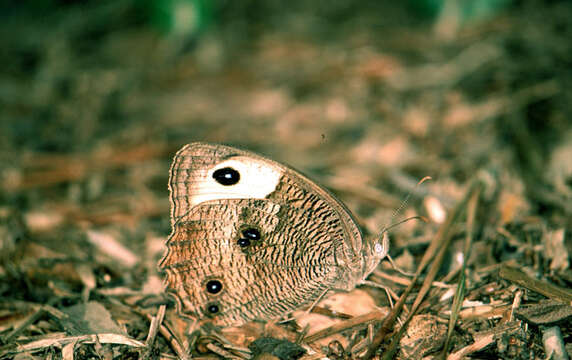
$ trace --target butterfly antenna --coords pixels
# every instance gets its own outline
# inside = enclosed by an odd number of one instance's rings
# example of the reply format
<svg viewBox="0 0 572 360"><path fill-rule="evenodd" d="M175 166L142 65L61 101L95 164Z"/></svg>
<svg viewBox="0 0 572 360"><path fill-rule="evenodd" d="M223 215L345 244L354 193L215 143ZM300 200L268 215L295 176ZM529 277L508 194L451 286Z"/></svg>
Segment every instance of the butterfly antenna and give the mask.
<svg viewBox="0 0 572 360"><path fill-rule="evenodd" d="M426 223L428 223L428 219L426 217L419 215L415 215L417 216L412 216L404 219L396 223L394 223L384 228L384 231L388 231L393 228L395 227L411 220L420 220Z"/></svg>
<svg viewBox="0 0 572 360"><path fill-rule="evenodd" d="M413 190L409 192L398 208L394 211L391 217L389 225L384 226L380 234L380 239L386 248L389 244L389 240L386 234L389 230L399 225L412 220L417 219L428 223L428 221L425 217L417 215L418 216L412 216L402 220L396 223L391 224L391 222L403 209L406 205L410 198L413 191L417 190L420 185L426 181L432 179L427 175L418 182ZM413 274L405 272L398 267L394 262L390 255L386 252L386 257L395 269L400 273L407 276L412 276Z"/></svg>
<svg viewBox="0 0 572 360"><path fill-rule="evenodd" d="M397 223L391 224L394 218L404 209L408 202L411 197L412 193L418 189L421 184L427 181L433 179L429 176L426 176L419 181L415 186L415 188L407 194L405 198L401 203L399 207L392 213L390 220L390 225L384 226L381 232L380 236L381 236L390 229L396 226L406 222L413 219L418 219L427 222L427 219L421 216L413 216L400 221Z"/></svg>

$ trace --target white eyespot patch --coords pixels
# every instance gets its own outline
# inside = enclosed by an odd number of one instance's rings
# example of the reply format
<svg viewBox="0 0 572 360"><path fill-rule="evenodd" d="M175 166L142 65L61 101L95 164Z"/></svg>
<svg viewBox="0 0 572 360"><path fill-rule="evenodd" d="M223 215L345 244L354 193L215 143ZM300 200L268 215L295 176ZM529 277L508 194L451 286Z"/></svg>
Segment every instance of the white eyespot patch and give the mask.
<svg viewBox="0 0 572 360"><path fill-rule="evenodd" d="M242 156L237 156L219 163L215 166L207 171L203 179L199 179L190 193L191 203L195 205L206 201L220 199L236 199L257 198L262 199L275 190L282 174L281 168L273 167L264 161ZM233 169L238 172L239 179L236 183L229 185L219 183L213 176L216 170L227 168Z"/></svg>

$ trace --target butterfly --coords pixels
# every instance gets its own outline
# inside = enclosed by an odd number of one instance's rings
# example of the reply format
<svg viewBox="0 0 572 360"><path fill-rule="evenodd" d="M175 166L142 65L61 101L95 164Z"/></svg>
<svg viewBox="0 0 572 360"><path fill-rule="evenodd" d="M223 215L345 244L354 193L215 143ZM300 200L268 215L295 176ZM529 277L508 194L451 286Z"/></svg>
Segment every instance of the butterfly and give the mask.
<svg viewBox="0 0 572 360"><path fill-rule="evenodd" d="M171 165L169 178L171 232L166 243L166 251L158 266L165 274L166 291L176 299L178 314L191 319L205 319L219 326L239 325L247 321L275 319L315 301L329 290L349 291L364 280L388 253L387 241L364 237L356 221L346 206L327 190L299 172L285 165L249 151L219 144L196 142L186 145L177 152Z"/></svg>

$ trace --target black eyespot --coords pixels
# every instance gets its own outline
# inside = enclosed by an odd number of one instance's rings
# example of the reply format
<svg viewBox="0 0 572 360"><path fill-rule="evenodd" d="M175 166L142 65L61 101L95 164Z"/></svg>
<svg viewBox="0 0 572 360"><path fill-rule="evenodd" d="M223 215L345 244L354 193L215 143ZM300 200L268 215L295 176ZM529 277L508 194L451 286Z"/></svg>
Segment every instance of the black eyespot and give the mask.
<svg viewBox="0 0 572 360"><path fill-rule="evenodd" d="M237 242L240 247L246 247L250 246L251 243L249 239L245 238L242 238L237 241Z"/></svg>
<svg viewBox="0 0 572 360"><path fill-rule="evenodd" d="M219 305L215 303L212 303L207 305L207 311L211 314L215 314L219 312L220 310Z"/></svg>
<svg viewBox="0 0 572 360"><path fill-rule="evenodd" d="M222 185L229 186L238 183L240 179L240 175L238 171L230 167L225 167L217 170L213 172L212 176L216 181Z"/></svg>
<svg viewBox="0 0 572 360"><path fill-rule="evenodd" d="M255 240L259 240L261 237L261 235L258 229L254 228L247 228L243 230L242 229L242 234L246 239Z"/></svg>
<svg viewBox="0 0 572 360"><path fill-rule="evenodd" d="M221 291L223 287L222 283L218 280L209 280L206 284L206 288L208 292L212 294L216 294L220 292Z"/></svg>

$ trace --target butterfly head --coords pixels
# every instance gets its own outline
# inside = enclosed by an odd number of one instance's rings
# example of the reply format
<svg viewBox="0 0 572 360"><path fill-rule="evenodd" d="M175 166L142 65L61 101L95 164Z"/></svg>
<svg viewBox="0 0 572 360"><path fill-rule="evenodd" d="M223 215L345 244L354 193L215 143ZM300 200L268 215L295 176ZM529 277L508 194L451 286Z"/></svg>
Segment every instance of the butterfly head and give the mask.
<svg viewBox="0 0 572 360"><path fill-rule="evenodd" d="M365 258L364 267L364 280L374 270L382 259L385 258L388 253L389 249L389 238L385 229L379 237L371 238L370 241L366 242L366 246L364 248L364 260Z"/></svg>

